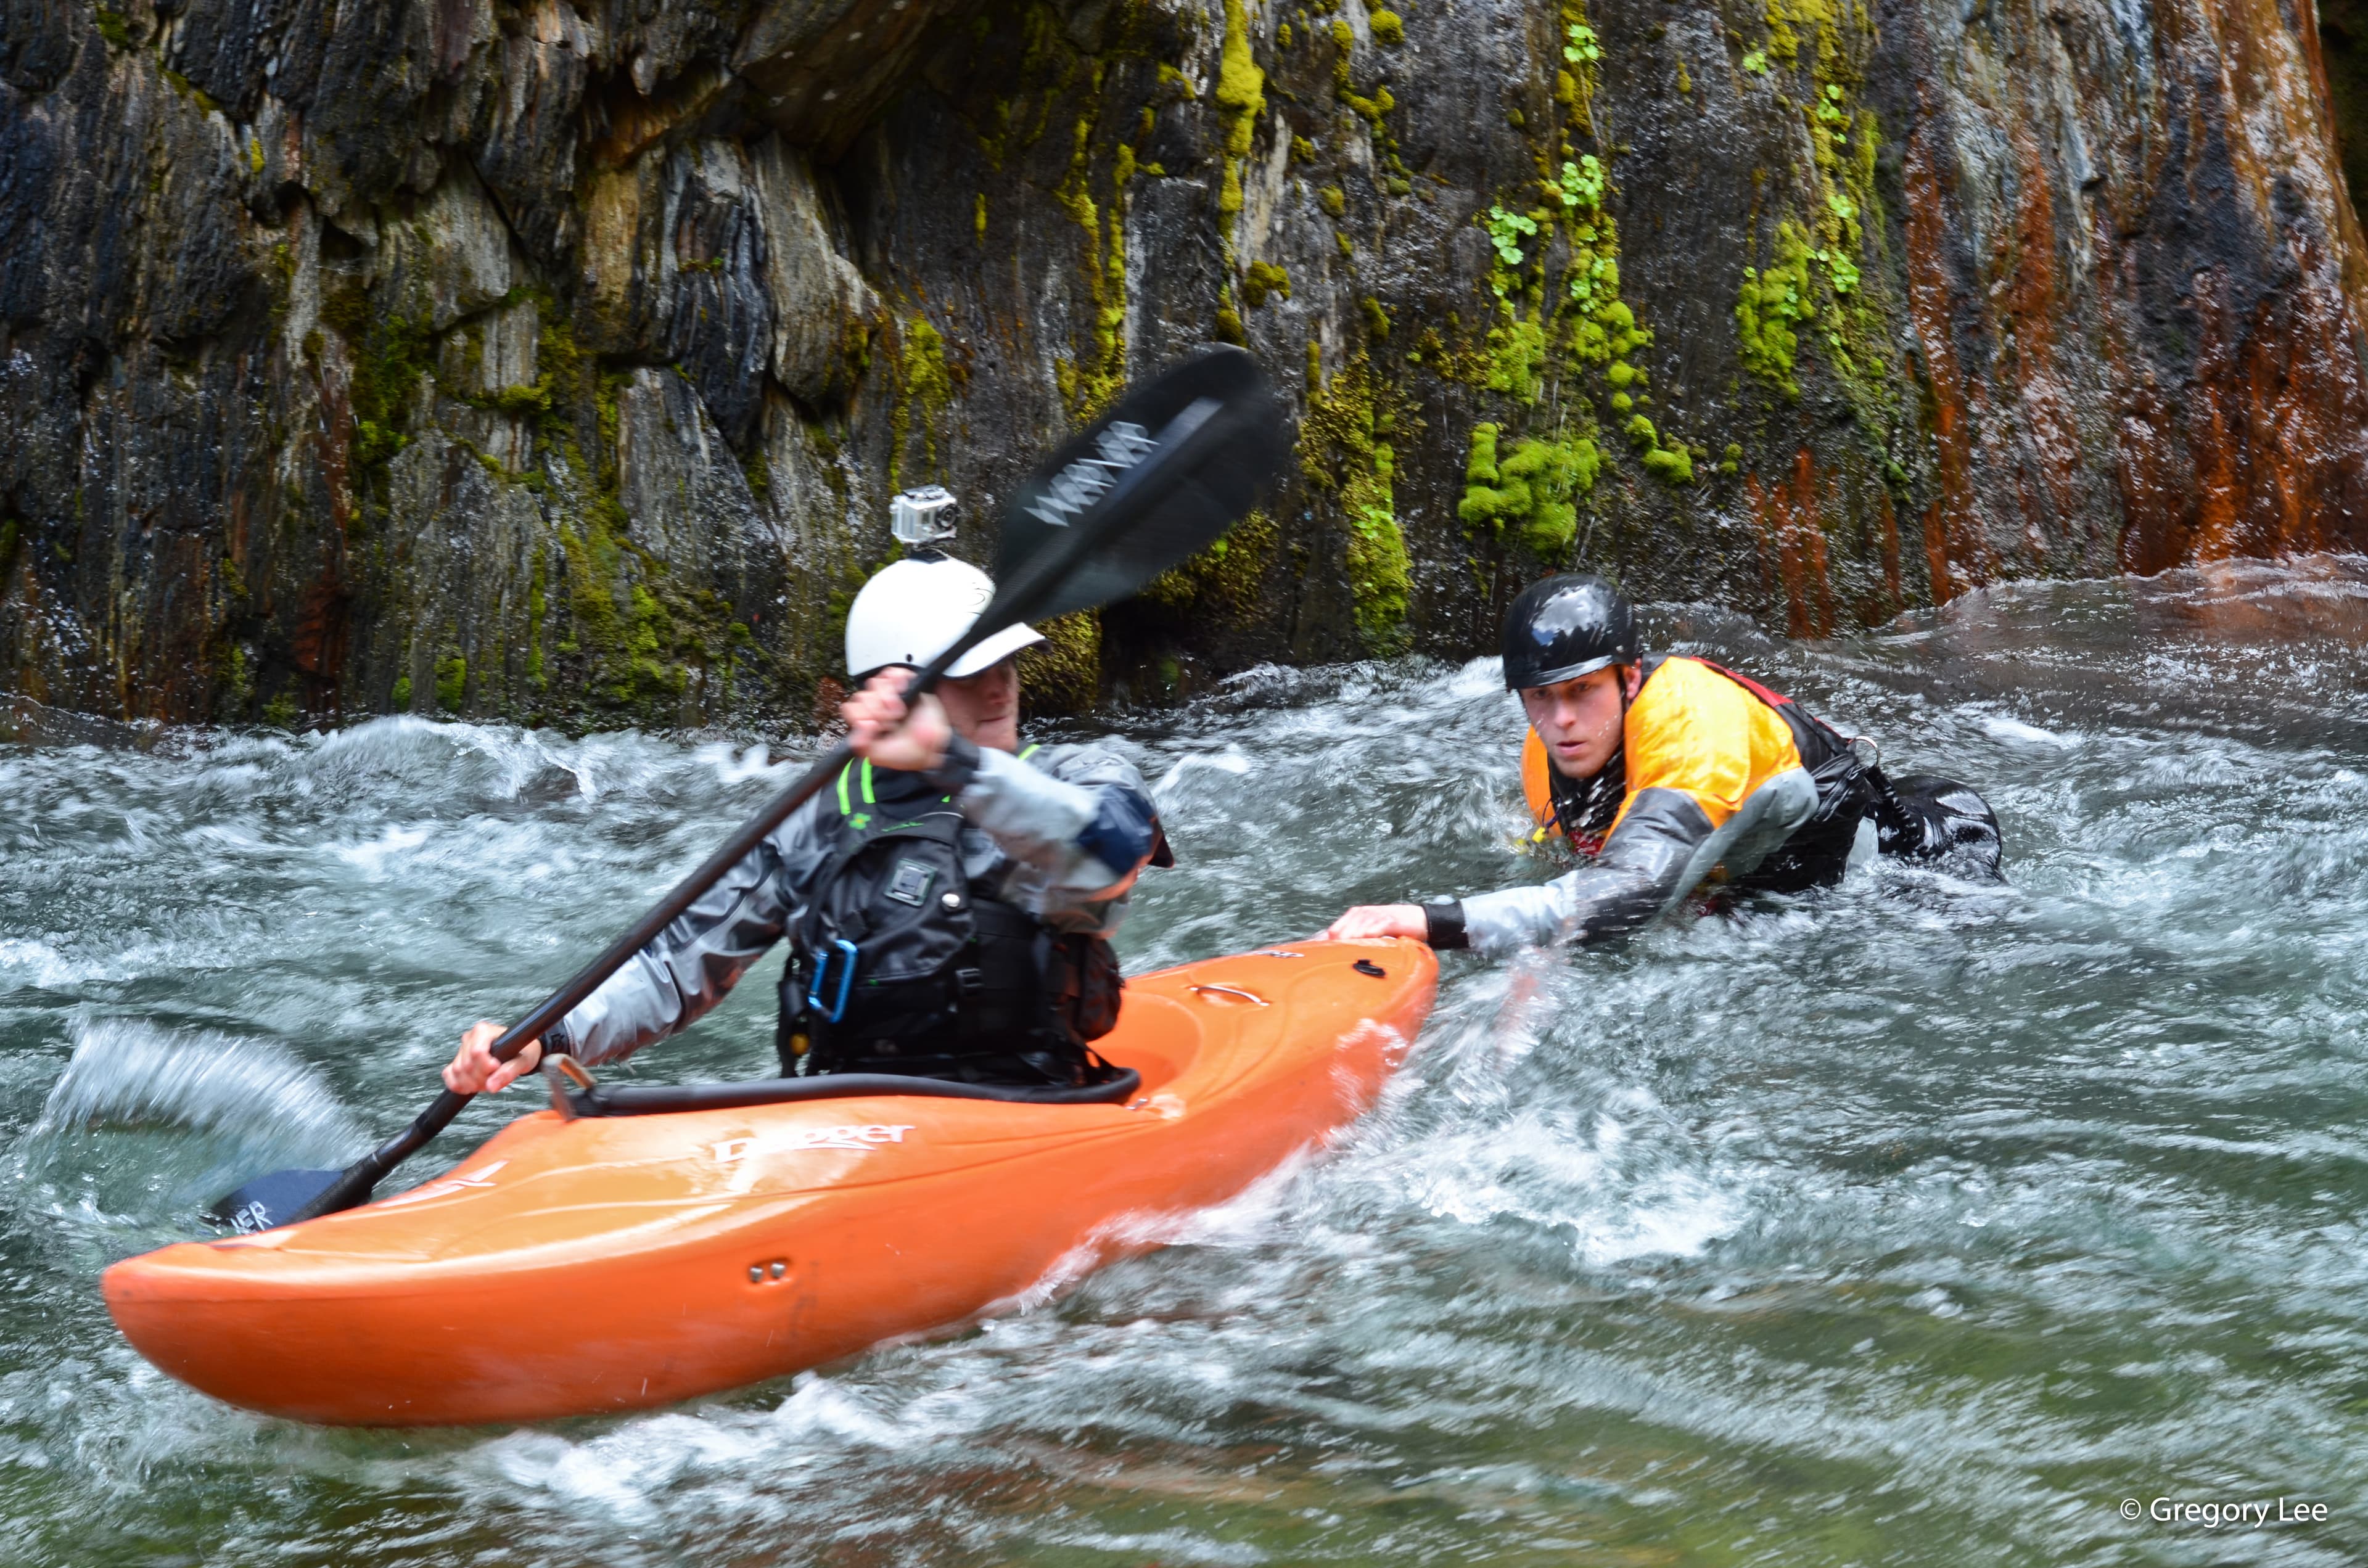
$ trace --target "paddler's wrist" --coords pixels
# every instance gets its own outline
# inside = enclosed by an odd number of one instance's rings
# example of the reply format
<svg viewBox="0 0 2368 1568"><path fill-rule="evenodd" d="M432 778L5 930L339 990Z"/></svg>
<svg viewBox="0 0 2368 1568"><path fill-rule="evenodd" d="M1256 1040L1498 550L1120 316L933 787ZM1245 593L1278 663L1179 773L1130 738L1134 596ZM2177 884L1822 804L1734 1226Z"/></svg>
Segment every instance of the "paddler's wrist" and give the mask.
<svg viewBox="0 0 2368 1568"><path fill-rule="evenodd" d="M1464 910L1461 901L1449 900L1421 904L1426 927L1425 941L1435 950L1459 949L1468 946Z"/></svg>
<svg viewBox="0 0 2368 1568"><path fill-rule="evenodd" d="M977 744L956 733L948 740L942 758L936 767L924 771L922 776L931 787L950 795L957 793L967 787L979 771L982 762L982 755Z"/></svg>

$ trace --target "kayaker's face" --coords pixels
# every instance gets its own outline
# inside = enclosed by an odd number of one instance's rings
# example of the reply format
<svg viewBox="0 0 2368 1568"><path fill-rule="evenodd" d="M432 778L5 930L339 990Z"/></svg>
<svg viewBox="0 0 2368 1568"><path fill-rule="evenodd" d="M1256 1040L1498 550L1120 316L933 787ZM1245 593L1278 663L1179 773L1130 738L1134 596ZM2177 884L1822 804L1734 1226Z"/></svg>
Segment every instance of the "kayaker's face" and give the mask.
<svg viewBox="0 0 2368 1568"><path fill-rule="evenodd" d="M943 679L936 690L953 730L978 746L1012 752L1019 748L1018 722L1019 682L1014 660L1008 659L970 676Z"/></svg>
<svg viewBox="0 0 2368 1568"><path fill-rule="evenodd" d="M1614 665L1550 687L1523 688L1520 695L1530 722L1545 746L1553 765L1563 776L1575 779L1591 778L1602 770L1621 744L1624 712L1621 685L1634 674L1632 667Z"/></svg>

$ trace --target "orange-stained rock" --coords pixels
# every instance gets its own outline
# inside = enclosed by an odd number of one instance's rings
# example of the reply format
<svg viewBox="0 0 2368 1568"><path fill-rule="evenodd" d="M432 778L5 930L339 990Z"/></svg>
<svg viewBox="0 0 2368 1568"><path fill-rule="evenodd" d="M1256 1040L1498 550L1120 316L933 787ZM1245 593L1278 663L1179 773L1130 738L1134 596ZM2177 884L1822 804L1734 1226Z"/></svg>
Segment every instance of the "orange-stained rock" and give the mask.
<svg viewBox="0 0 2368 1568"><path fill-rule="evenodd" d="M1553 0L1412 7L1385 44L1349 10L1311 28L1287 6L870 0L746 5L289 1L271 28L249 6L28 7L0 47L0 685L64 706L171 720L352 719L401 706L565 726L806 721L851 588L887 556L890 494L940 482L963 497L962 550L988 557L997 499L1119 382L1219 338L1242 340L1270 369L1305 448L1241 550L1099 620L1108 688L1166 693L1259 661L1485 652L1520 584L1567 565L1610 571L1641 597L1723 601L1805 635L1833 634L1995 581L2368 544L2368 252L2343 183L2317 10L2299 0L1925 0L1739 10L1592 6L1596 58L1577 62ZM1561 487L1521 519L1466 499L1480 426Z"/></svg>
<svg viewBox="0 0 2368 1568"><path fill-rule="evenodd" d="M1922 88L1904 165L1910 311L1930 376L1937 493L1926 540L1940 596L2001 575L2160 569L2187 561L2368 545L2368 406L2361 365L2368 256L2337 165L2314 17L2267 0L2156 0L2143 12L2151 30L2133 40L2103 7L1991 7L1969 28L1938 7L1919 7L1920 45L1945 64Z"/></svg>

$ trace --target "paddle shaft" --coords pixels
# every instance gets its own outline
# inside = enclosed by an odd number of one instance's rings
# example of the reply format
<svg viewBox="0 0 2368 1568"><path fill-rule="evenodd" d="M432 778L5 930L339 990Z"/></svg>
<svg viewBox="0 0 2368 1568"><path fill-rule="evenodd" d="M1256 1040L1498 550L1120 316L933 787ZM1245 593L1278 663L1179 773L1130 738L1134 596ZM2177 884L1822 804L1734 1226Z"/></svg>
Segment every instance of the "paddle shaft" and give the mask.
<svg viewBox="0 0 2368 1568"><path fill-rule="evenodd" d="M495 1040L490 1049L495 1061L507 1062L549 1030L657 936L852 760L851 747L843 741L743 826L602 953ZM986 637L1030 617L1065 581L1102 537L1104 529L1078 525L1016 574L961 638L928 664L905 689L914 700L933 687L953 665ZM473 1096L445 1088L408 1127L347 1169L293 1219L301 1220L342 1210L364 1200L381 1178L443 1130ZM1123 472L1093 509L1106 518L1128 510L1139 492L1208 428L1220 405L1209 398L1190 404L1163 428L1151 453Z"/></svg>

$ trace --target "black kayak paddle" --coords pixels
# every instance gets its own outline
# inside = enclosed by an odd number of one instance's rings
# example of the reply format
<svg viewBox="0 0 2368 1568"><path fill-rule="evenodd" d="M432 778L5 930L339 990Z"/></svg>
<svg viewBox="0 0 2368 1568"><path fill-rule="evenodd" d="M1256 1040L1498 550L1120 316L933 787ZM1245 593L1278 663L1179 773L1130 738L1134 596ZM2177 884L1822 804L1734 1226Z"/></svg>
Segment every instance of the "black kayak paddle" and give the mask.
<svg viewBox="0 0 2368 1568"><path fill-rule="evenodd" d="M1282 419L1263 374L1242 350L1218 347L1187 359L1136 389L1042 465L1004 512L995 597L965 633L928 665L907 687L908 697L926 692L976 643L1015 623L1092 608L1129 595L1215 541L1255 505L1287 454ZM743 826L607 949L492 1043L493 1057L507 1062L555 1025L831 780L853 756L843 741ZM245 1233L358 1207L392 1169L438 1133L472 1097L447 1088L404 1131L344 1170L290 1169L261 1176L215 1202L209 1213Z"/></svg>

